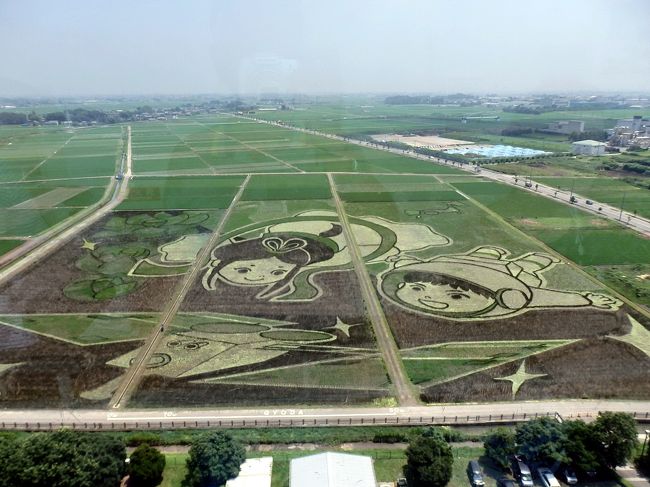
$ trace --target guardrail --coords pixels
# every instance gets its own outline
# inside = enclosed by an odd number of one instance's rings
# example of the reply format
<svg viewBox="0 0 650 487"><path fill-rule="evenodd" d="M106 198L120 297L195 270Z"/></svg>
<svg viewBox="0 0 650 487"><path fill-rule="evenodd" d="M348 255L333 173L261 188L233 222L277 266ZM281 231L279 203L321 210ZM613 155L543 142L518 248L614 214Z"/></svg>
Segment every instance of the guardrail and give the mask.
<svg viewBox="0 0 650 487"><path fill-rule="evenodd" d="M542 417L548 417L557 418L557 412L545 412L547 413L521 414L447 416L391 416L367 418L360 417L322 418L302 418L298 416L279 416L262 419L196 420L177 420L171 419L163 421L134 421L115 419L102 422L0 422L0 429L5 430L38 431L50 431L65 428L84 431L120 431L143 430L194 429L219 428L265 428L288 427L324 427L347 426L376 426L464 425L503 424L526 421ZM590 418L592 414L588 413L583 415L576 415L575 418ZM564 419L574 417L565 415ZM644 418L649 418L647 413Z"/></svg>
<svg viewBox="0 0 650 487"><path fill-rule="evenodd" d="M82 431L117 431L228 428L266 428L360 426L416 426L439 425L459 426L519 423L543 417L550 417L560 422L577 419L591 420L599 413L581 413L561 415L557 412L535 413L447 416L388 416L368 418L359 417L323 418L303 418L299 416L280 415L263 419L193 420L176 420L172 419L161 421L133 421L116 419L99 422L0 422L0 430L33 431L51 431L64 428ZM633 412L633 417L639 422L650 422L650 412Z"/></svg>

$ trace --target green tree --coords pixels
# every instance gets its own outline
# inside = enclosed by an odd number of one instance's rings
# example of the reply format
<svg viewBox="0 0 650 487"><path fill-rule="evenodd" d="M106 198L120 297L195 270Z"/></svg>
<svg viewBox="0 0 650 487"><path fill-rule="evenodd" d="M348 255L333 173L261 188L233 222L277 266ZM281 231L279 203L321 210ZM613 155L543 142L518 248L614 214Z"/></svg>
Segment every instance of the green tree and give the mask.
<svg viewBox="0 0 650 487"><path fill-rule="evenodd" d="M126 448L121 440L107 436L63 430L55 433L41 433L32 435L22 442L18 454L21 464L21 471L15 484L24 487L64 487L73 485L77 487L114 487L118 485L125 472Z"/></svg>
<svg viewBox="0 0 650 487"><path fill-rule="evenodd" d="M245 459L245 451L243 446L226 433L218 431L208 433L197 438L193 443L190 449L187 464L188 473L182 483L183 487L211 487L224 485L227 480L234 478L239 474L240 468Z"/></svg>
<svg viewBox="0 0 650 487"><path fill-rule="evenodd" d="M515 436L514 432L506 428L498 428L488 435L484 442L485 454L497 465L505 471L509 465L509 457L516 452L515 440Z"/></svg>
<svg viewBox="0 0 650 487"><path fill-rule="evenodd" d="M14 487L16 484L16 480L22 467L22 463L19 457L19 442L13 434L0 434L0 487Z"/></svg>
<svg viewBox="0 0 650 487"><path fill-rule="evenodd" d="M534 462L548 463L561 462L567 462L568 458L565 451L566 435L561 424L548 417L544 417L538 419L532 420L517 427L515 436L519 454L523 455L528 459Z"/></svg>
<svg viewBox="0 0 650 487"><path fill-rule="evenodd" d="M406 451L407 463L404 469L404 474L410 486L419 487L443 487L450 481L452 473L453 457L451 448L439 434L433 434L426 436L421 436L416 438L411 441Z"/></svg>
<svg viewBox="0 0 650 487"><path fill-rule="evenodd" d="M600 447L598 438L593 427L580 420L564 422L564 428L567 438L565 446L565 450L571 464L578 470L582 472L596 471L600 465L599 456L598 452Z"/></svg>
<svg viewBox="0 0 650 487"><path fill-rule="evenodd" d="M609 468L613 468L625 465L632 456L638 444L637 436L636 423L632 415L626 413L606 412L601 412L592 425L599 443L599 453L601 462Z"/></svg>
<svg viewBox="0 0 650 487"><path fill-rule="evenodd" d="M160 484L163 478L162 476L165 465L165 457L161 452L145 443L137 447L130 456L129 471L129 487L154 487Z"/></svg>

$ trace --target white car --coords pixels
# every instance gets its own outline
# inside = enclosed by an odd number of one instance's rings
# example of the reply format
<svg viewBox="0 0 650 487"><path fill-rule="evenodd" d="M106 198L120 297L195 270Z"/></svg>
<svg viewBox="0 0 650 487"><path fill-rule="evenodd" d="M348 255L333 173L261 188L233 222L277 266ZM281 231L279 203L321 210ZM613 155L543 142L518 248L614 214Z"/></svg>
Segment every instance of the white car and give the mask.
<svg viewBox="0 0 650 487"><path fill-rule="evenodd" d="M546 468L539 468L537 471L541 481L544 487L560 487L560 484L550 469Z"/></svg>

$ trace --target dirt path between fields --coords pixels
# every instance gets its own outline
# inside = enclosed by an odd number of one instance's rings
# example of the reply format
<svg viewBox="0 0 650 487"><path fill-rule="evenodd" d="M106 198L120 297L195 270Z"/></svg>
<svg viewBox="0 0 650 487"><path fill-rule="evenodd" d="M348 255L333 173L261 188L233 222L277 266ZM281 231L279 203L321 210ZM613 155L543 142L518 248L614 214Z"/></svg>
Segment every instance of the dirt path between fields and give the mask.
<svg viewBox="0 0 650 487"><path fill-rule="evenodd" d="M198 277L200 273L210 258L212 249L217 243L225 224L244 191L250 179L250 174L242 183L238 191L227 208L212 235L197 257L192 268L181 282L178 292L174 294L173 298L163 313L160 325L155 328L133 363L125 375L124 379L115 392L109 404L109 408L116 409L124 406L139 383L145 369L153 352L164 335L165 328L170 324L178 311L185 297Z"/></svg>
<svg viewBox="0 0 650 487"><path fill-rule="evenodd" d="M410 406L417 405L418 401L413 392L410 381L406 375L399 357L397 346L378 298L373 284L359 251L342 202L339 197L332 174L328 174L328 179L338 215L348 247L352 263L359 281L368 314L373 327L375 336L390 378L401 406Z"/></svg>

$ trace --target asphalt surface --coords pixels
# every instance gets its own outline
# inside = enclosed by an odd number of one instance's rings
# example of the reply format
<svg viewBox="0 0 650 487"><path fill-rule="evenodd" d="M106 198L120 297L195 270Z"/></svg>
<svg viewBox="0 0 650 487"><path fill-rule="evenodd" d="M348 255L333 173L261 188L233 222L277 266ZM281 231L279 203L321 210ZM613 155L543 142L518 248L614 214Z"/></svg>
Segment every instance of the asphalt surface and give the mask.
<svg viewBox="0 0 650 487"><path fill-rule="evenodd" d="M244 427L335 426L385 424L395 425L440 424L472 424L505 423L530 419L543 415L555 417L557 412L564 420L572 418L593 418L601 411L618 411L635 413L638 420L650 420L650 401L594 400L558 400L560 401L502 402L471 404L450 404L426 406L383 408L332 407L326 408L280 407L252 409L142 410L109 411L104 410L0 410L0 429L54 429L64 426L85 429L105 430L109 429L159 429L200 427Z"/></svg>

